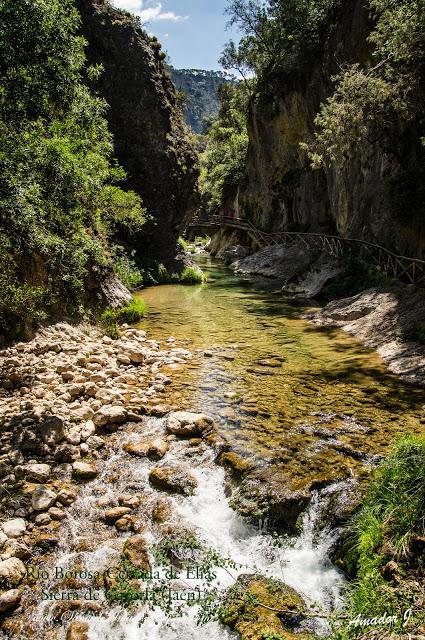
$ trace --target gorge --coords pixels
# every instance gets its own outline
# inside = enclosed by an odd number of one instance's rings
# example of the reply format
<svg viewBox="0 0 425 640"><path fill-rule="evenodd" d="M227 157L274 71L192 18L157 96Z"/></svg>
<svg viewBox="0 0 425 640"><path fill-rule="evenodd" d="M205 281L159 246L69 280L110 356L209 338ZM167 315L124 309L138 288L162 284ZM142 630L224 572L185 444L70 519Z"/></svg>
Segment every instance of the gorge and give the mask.
<svg viewBox="0 0 425 640"><path fill-rule="evenodd" d="M377 638L420 640L424 637L425 379L425 303L422 287L400 278L397 282L364 259L307 248L301 233L315 232L373 242L397 254L423 259L422 128L422 3L335 1L250 3L239 0L228 4L243 33L239 49L229 45L222 60L226 69L250 67L244 79L221 88L219 113L200 139L189 130L160 45L136 17L104 0L4 0L0 5L1 100L0 269L0 638L57 640L281 640ZM293 231L301 234L297 243L261 247L241 228L201 226L216 215L252 222L263 233ZM387 54L393 35L402 33L405 45L397 56ZM369 78L384 96L385 109L371 100ZM343 84L355 80L349 110ZM355 626L357 616L385 621ZM394 101L394 82L409 104ZM334 109L344 134L336 139ZM331 150L329 135L341 145Z"/></svg>

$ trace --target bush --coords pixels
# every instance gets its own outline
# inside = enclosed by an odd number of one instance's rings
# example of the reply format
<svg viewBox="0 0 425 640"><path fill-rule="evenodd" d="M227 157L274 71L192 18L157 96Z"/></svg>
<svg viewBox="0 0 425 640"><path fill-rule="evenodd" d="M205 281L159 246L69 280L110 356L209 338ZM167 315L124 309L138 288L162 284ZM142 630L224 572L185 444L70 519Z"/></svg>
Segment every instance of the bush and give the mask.
<svg viewBox="0 0 425 640"><path fill-rule="evenodd" d="M199 268L195 267L186 267L181 274L179 278L180 283L185 284L195 284L204 283L206 279L205 275L203 273Z"/></svg>
<svg viewBox="0 0 425 640"><path fill-rule="evenodd" d="M116 310L108 308L101 314L101 324L106 334L110 337L115 339L119 337L120 335L119 325L124 323L133 324L137 323L146 315L147 307L146 303L142 299L138 298L132 301L129 305Z"/></svg>

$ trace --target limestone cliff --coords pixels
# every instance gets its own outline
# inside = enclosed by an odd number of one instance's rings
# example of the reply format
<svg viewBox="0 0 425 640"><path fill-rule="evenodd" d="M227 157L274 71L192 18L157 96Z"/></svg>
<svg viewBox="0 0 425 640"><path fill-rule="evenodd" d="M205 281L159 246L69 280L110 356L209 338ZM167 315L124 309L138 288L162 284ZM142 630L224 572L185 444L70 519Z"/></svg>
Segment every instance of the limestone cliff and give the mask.
<svg viewBox="0 0 425 640"><path fill-rule="evenodd" d="M314 120L322 103L332 92L332 78L344 63L370 63L370 47L367 39L371 29L370 18L365 0L345 1L324 34L320 51L308 69L281 76L271 89L260 87L259 95L251 102L249 117L249 147L245 179L230 205L239 213L248 217L262 228L271 231L283 229L336 233L346 237L355 237L377 242L402 254L423 257L425 253L425 213L423 185L424 148L420 145L421 130L418 122L397 123L385 138L357 149L344 165L335 165L316 171L312 171L305 152L299 146L299 142L310 142L314 129Z"/></svg>
<svg viewBox="0 0 425 640"><path fill-rule="evenodd" d="M114 136L115 154L120 164L126 170L128 177L125 187L134 190L141 195L151 220L135 243L139 258L147 265L158 259L168 267L179 269L175 259L179 252L176 239L196 207L196 187L198 174L197 155L177 104L174 86L165 70L159 48L139 26L131 15L115 9L106 0L77 0L77 5L82 17L82 32L88 42L86 54L90 65L103 65L103 72L98 80L92 82L93 87L109 104L107 115L110 130Z"/></svg>

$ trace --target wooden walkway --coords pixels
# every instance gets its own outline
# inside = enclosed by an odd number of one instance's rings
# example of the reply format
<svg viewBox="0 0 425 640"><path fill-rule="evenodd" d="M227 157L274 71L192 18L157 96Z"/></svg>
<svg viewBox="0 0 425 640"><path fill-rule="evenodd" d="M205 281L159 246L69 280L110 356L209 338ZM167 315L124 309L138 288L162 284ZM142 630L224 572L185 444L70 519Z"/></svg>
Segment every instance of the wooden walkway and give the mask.
<svg viewBox="0 0 425 640"><path fill-rule="evenodd" d="M260 248L282 244L288 246L296 244L303 245L308 249L322 251L334 257L346 256L356 258L378 267L389 277L420 286L425 288L425 261L418 259L397 255L379 245L362 240L316 233L306 233L285 231L273 233L266 233L257 228L250 222L242 218L235 218L215 216L208 219L194 218L189 227L228 227L245 231Z"/></svg>

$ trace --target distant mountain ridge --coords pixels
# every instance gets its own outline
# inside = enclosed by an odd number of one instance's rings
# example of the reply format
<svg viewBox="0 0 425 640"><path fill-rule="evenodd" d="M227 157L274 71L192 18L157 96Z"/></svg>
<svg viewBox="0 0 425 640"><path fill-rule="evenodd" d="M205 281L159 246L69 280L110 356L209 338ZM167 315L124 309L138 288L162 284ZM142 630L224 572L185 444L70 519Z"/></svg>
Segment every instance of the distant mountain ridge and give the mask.
<svg viewBox="0 0 425 640"><path fill-rule="evenodd" d="M186 121L193 131L201 134L205 119L217 113L219 109L218 91L220 86L225 83L235 84L239 81L230 74L222 71L218 71L194 69L177 69L169 67L172 79L177 89L183 90L188 95L189 99L186 112Z"/></svg>

